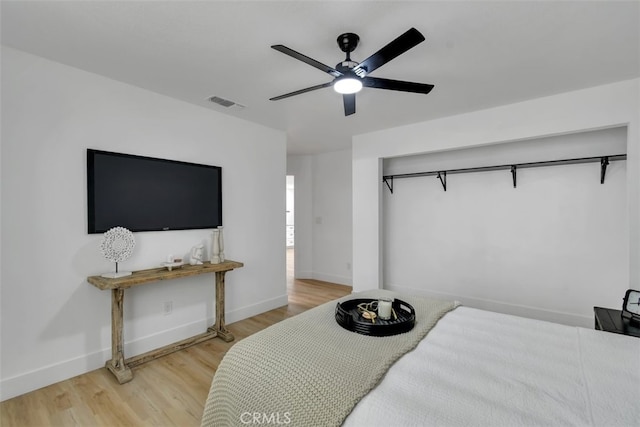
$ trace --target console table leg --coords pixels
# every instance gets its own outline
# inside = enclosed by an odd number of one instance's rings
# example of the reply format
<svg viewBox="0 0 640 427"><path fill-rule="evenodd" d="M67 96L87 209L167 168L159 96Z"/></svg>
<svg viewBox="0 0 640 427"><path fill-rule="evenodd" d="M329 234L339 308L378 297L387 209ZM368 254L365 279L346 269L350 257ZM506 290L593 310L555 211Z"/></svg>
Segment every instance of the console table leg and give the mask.
<svg viewBox="0 0 640 427"><path fill-rule="evenodd" d="M122 384L132 380L133 376L132 371L126 366L124 357L123 332L123 311L124 289L117 288L112 290L112 359L106 362L105 366L116 378L120 384Z"/></svg>
<svg viewBox="0 0 640 427"><path fill-rule="evenodd" d="M209 331L214 332L222 339L227 342L233 341L235 338L231 332L226 329L225 322L225 271L220 271L215 273L216 287L216 320L214 326L208 328Z"/></svg>

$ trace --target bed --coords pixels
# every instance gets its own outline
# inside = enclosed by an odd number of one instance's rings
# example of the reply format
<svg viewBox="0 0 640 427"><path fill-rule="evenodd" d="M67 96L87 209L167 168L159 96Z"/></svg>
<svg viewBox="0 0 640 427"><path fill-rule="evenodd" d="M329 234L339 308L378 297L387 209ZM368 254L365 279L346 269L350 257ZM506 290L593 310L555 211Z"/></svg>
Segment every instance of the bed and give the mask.
<svg viewBox="0 0 640 427"><path fill-rule="evenodd" d="M334 320L335 302L325 304L274 325L235 344L225 356L214 377L202 418L202 426L223 426L257 424L303 426L523 426L640 426L640 339L605 332L567 326L459 306L454 302L425 299L376 290L355 294L342 299L390 297L400 298L416 308L416 326L409 333L388 337L368 337L344 330Z"/></svg>

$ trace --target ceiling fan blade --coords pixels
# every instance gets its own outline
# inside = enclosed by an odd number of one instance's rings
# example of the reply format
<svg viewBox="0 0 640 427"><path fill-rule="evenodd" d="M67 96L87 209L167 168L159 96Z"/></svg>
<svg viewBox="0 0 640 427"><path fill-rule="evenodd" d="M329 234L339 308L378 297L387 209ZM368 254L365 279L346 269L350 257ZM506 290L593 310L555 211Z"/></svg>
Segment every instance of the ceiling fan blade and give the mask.
<svg viewBox="0 0 640 427"><path fill-rule="evenodd" d="M290 56L316 68L333 76L338 77L343 74L333 68L319 62L315 60L289 48L283 45L272 45L271 48Z"/></svg>
<svg viewBox="0 0 640 427"><path fill-rule="evenodd" d="M355 113L356 111L356 99L355 94L344 94L343 97L344 108L345 112L345 116L348 116Z"/></svg>
<svg viewBox="0 0 640 427"><path fill-rule="evenodd" d="M366 77L362 79L363 86L367 87L399 91L427 94L434 88L435 85L419 83L371 77Z"/></svg>
<svg viewBox="0 0 640 427"><path fill-rule="evenodd" d="M282 95L275 97L269 99L272 101L274 101L286 98L304 93L323 88L331 86L334 82L329 82L327 83L326 83L310 87Z"/></svg>
<svg viewBox="0 0 640 427"><path fill-rule="evenodd" d="M411 28L385 46L355 67L353 71L360 77L363 77L422 42L426 39L416 28Z"/></svg>

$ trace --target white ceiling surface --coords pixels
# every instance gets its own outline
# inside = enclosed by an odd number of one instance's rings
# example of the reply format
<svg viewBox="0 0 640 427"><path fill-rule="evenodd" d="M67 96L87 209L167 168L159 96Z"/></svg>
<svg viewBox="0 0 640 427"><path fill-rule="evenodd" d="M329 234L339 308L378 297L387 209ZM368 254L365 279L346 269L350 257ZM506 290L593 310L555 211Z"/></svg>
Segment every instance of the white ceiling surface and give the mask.
<svg viewBox="0 0 640 427"><path fill-rule="evenodd" d="M640 2L600 1L442 1L383 2L361 1L211 1L129 2L105 1L1 1L1 42L6 45L188 102L288 132L288 154L309 154L350 148L353 135L632 78L640 76ZM434 84L436 88L428 95L364 88L357 96L357 114L345 118L341 96L328 88L277 101L268 101L272 97L332 80L329 75L270 48L274 44L283 44L332 67L345 58L335 40L340 33L353 32L360 36L360 44L352 55L355 60L364 59L413 26L423 33L427 40L372 73L372 76ZM247 106L244 110L228 109L206 101L213 94Z"/></svg>

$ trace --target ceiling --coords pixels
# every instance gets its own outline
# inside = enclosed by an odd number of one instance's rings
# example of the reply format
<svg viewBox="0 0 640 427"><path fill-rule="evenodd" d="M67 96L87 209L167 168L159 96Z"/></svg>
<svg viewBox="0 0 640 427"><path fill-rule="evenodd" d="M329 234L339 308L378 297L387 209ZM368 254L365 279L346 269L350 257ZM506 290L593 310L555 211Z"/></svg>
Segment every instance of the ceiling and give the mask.
<svg viewBox="0 0 640 427"><path fill-rule="evenodd" d="M353 135L613 82L640 76L640 2L636 1L402 1L76 1L1 1L1 38L2 44L210 109L286 131L288 154L307 154L348 149ZM352 56L355 61L364 59L413 26L423 33L427 40L372 73L372 76L434 84L434 90L428 95L364 88L357 96L357 114L345 118L341 96L328 88L277 101L268 98L333 80L331 76L270 48L274 44L283 44L332 67L345 58L335 39L344 31L359 34L361 42ZM245 109L225 108L206 100L214 95L245 105Z"/></svg>

